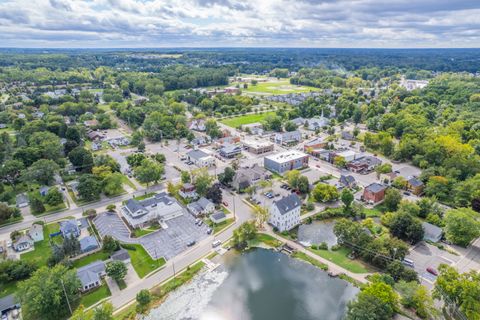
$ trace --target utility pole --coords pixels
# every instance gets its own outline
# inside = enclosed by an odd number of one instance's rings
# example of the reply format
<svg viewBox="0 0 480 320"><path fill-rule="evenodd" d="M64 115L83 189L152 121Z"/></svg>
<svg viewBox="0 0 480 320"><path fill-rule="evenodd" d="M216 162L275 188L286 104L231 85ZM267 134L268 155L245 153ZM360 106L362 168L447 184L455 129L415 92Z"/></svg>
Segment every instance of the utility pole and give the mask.
<svg viewBox="0 0 480 320"><path fill-rule="evenodd" d="M175 278L176 274L174 262L172 259L173 276L175 280Z"/></svg>
<svg viewBox="0 0 480 320"><path fill-rule="evenodd" d="M232 195L233 208L234 220L236 220L236 212L235 201L235 197L236 196Z"/></svg>
<svg viewBox="0 0 480 320"><path fill-rule="evenodd" d="M66 291L63 280L61 278L60 281L62 285L63 291L65 295L69 309L71 315L73 315L72 309L69 301L68 296L66 292Z"/></svg>

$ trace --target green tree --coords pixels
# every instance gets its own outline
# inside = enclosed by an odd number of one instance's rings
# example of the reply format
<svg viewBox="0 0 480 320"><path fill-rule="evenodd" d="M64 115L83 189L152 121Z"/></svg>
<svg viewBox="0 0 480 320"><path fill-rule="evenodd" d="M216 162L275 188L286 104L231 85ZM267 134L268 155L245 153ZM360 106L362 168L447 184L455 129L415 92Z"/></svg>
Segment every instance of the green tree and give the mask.
<svg viewBox="0 0 480 320"><path fill-rule="evenodd" d="M151 295L149 291L145 289L139 291L136 296L136 300L138 304L137 306L137 310L139 313L143 313L148 307L151 301Z"/></svg>
<svg viewBox="0 0 480 320"><path fill-rule="evenodd" d="M214 204L218 205L222 203L222 192L219 183L215 183L208 189L206 195L205 195L207 199L210 199Z"/></svg>
<svg viewBox="0 0 480 320"><path fill-rule="evenodd" d="M79 183L77 188L80 198L87 201L91 201L95 200L99 198L102 190L102 183L94 176L90 174L84 174L79 179Z"/></svg>
<svg viewBox="0 0 480 320"><path fill-rule="evenodd" d="M321 183L317 183L312 192L312 195L314 199L318 202L327 202L331 201L336 200L339 198L339 194L335 186L332 186L327 184Z"/></svg>
<svg viewBox="0 0 480 320"><path fill-rule="evenodd" d="M412 243L416 243L422 240L424 235L424 231L420 221L416 218L406 212L398 212L394 215L390 225L390 231L392 235L401 239L408 241Z"/></svg>
<svg viewBox="0 0 480 320"><path fill-rule="evenodd" d="M111 196L111 195L115 195L121 193L123 190L123 176L122 174L117 172L118 173L113 173L107 176L103 181L103 190L105 194Z"/></svg>
<svg viewBox="0 0 480 320"><path fill-rule="evenodd" d="M187 171L181 171L181 179L182 183L190 183L191 181L190 173ZM220 180L220 175L219 178Z"/></svg>
<svg viewBox="0 0 480 320"><path fill-rule="evenodd" d="M113 305L110 303L106 302L97 307L96 306L94 313L93 320L113 320Z"/></svg>
<svg viewBox="0 0 480 320"><path fill-rule="evenodd" d="M91 152L82 147L78 147L74 149L68 154L68 157L70 161L75 167L77 171L81 171L82 172L87 173L91 172L93 165L93 157Z"/></svg>
<svg viewBox="0 0 480 320"><path fill-rule="evenodd" d="M70 320L91 320L93 319L94 311L92 310L86 310L84 306L82 305L80 305L75 311L71 317L70 316Z"/></svg>
<svg viewBox="0 0 480 320"><path fill-rule="evenodd" d="M30 206L33 213L38 214L45 212L45 207L43 203L38 197L35 196L30 198Z"/></svg>
<svg viewBox="0 0 480 320"><path fill-rule="evenodd" d="M107 235L103 237L103 243L102 250L110 254L111 254L115 251L117 251L120 247L119 242L112 237L108 235Z"/></svg>
<svg viewBox="0 0 480 320"><path fill-rule="evenodd" d="M57 265L52 268L43 267L34 272L30 278L22 282L18 283L18 288L16 294L22 306L22 313L25 319L38 319L53 320L66 317L69 313L68 308L67 299L71 302L78 300L78 293L81 286L80 282L76 274L75 270L68 270L64 265Z"/></svg>
<svg viewBox="0 0 480 320"><path fill-rule="evenodd" d="M429 292L425 287L414 281L408 282L402 280L395 285L395 289L400 293L401 299L400 301L403 306L407 308L414 309L419 317L424 319L430 316L434 316L438 315L438 311L436 309L431 296Z"/></svg>
<svg viewBox="0 0 480 320"><path fill-rule="evenodd" d="M294 131L297 129L297 125L291 121L287 121L284 126L285 130L285 131L289 132Z"/></svg>
<svg viewBox="0 0 480 320"><path fill-rule="evenodd" d="M1 180L9 184L13 187L14 191L16 188L16 184L20 179L20 174L23 169L24 169L24 165L21 161L17 160L7 160L0 168L0 174Z"/></svg>
<svg viewBox="0 0 480 320"><path fill-rule="evenodd" d="M298 188L298 181L301 175L299 170L289 170L285 175L286 178L288 183L291 188L296 189Z"/></svg>
<svg viewBox="0 0 480 320"><path fill-rule="evenodd" d="M361 291L358 295L356 300L352 301L347 305L347 309L346 320L391 320L394 314L394 311L391 306L385 303L379 298L368 294L363 294Z"/></svg>
<svg viewBox="0 0 480 320"><path fill-rule="evenodd" d="M80 253L81 252L80 245L80 244L77 238L72 235L70 235L70 237L65 237L62 245L63 251L66 256L74 256Z"/></svg>
<svg viewBox="0 0 480 320"><path fill-rule="evenodd" d="M124 279L127 273L127 268L124 262L120 261L111 261L106 263L106 271L107 275L114 279L117 282Z"/></svg>
<svg viewBox="0 0 480 320"><path fill-rule="evenodd" d="M398 190L393 188L388 188L385 194L385 196L384 203L387 210L391 212L396 211L402 199L402 195L401 194Z"/></svg>
<svg viewBox="0 0 480 320"><path fill-rule="evenodd" d="M197 193L202 196L205 196L213 181L213 177L210 175L206 169L202 168L194 172L194 184L196 188Z"/></svg>
<svg viewBox="0 0 480 320"><path fill-rule="evenodd" d="M59 165L52 160L46 159L40 159L32 164L27 170L23 172L22 180L30 182L35 181L40 184L49 185L53 183L55 174L59 169Z"/></svg>
<svg viewBox="0 0 480 320"><path fill-rule="evenodd" d="M349 209L351 205L354 200L354 196L351 191L347 188L344 188L342 191L341 196L341 200L344 204L346 209Z"/></svg>
<svg viewBox="0 0 480 320"><path fill-rule="evenodd" d="M257 225L259 228L263 228L264 223L267 221L268 221L269 215L269 210L264 207L257 205L255 205L253 211Z"/></svg>
<svg viewBox="0 0 480 320"><path fill-rule="evenodd" d="M51 206L55 206L60 204L63 203L63 194L55 187L49 189L45 197L45 203L46 203Z"/></svg>
<svg viewBox="0 0 480 320"><path fill-rule="evenodd" d="M233 238L233 246L239 250L242 250L246 248L248 244L248 241L254 239L257 231L254 222L244 222L240 227L235 230L234 229Z"/></svg>
<svg viewBox="0 0 480 320"><path fill-rule="evenodd" d="M297 184L297 188L302 194L306 194L308 193L310 189L310 185L307 177L305 176L300 176L298 179Z"/></svg>
<svg viewBox="0 0 480 320"><path fill-rule="evenodd" d="M163 172L164 174L164 169L163 165L149 159L145 159L139 166L134 169L135 176L138 181L142 183L148 184L152 183L156 183L161 179Z"/></svg>
<svg viewBox="0 0 480 320"><path fill-rule="evenodd" d="M480 236L480 223L478 219L479 214L472 210L467 208L460 208L447 211L444 218L445 224L445 228L446 238L450 241L454 243L465 247L468 246L471 241L479 236Z"/></svg>
<svg viewBox="0 0 480 320"><path fill-rule="evenodd" d="M219 182L227 186L231 184L236 173L235 174L235 170L230 167L226 167L224 171L224 172L219 174L218 177Z"/></svg>

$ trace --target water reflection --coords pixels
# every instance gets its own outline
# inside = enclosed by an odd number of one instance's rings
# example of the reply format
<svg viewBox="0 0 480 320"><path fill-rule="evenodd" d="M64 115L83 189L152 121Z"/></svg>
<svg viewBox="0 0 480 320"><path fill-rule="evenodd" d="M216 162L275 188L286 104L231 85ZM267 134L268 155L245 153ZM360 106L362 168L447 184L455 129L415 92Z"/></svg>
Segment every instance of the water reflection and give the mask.
<svg viewBox="0 0 480 320"><path fill-rule="evenodd" d="M315 221L310 224L303 224L299 226L298 233L298 240L302 243L306 245L319 244L325 242L330 247L337 243L337 239L333 231L335 223L332 221Z"/></svg>

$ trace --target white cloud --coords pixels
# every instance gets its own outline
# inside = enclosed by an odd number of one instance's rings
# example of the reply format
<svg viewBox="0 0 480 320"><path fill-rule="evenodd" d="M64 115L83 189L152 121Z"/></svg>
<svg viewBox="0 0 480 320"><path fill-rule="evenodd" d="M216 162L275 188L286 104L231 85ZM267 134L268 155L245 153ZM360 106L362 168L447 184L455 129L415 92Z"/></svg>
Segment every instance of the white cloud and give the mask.
<svg viewBox="0 0 480 320"><path fill-rule="evenodd" d="M473 0L454 1L440 0L426 0L422 1L400 0L383 1L377 0L334 1L298 0L83 0L74 1L63 0L2 0L0 4L0 46L35 47L85 47L206 46L268 46L291 47L298 46L325 47L443 47L452 45L463 47L480 47L480 2Z"/></svg>

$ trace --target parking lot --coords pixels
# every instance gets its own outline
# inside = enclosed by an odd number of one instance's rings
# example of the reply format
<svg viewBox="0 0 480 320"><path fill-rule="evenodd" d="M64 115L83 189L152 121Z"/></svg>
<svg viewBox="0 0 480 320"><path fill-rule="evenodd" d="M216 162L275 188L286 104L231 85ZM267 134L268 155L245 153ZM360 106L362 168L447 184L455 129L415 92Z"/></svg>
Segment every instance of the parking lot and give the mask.
<svg viewBox="0 0 480 320"><path fill-rule="evenodd" d="M438 271L438 266L441 264L453 265L461 259L461 257L440 249L433 245L423 242L419 242L410 252L406 258L412 260L415 266L414 269L418 274L421 279L422 284L426 285L427 287L431 288L436 279L434 275L430 273L425 269L432 268Z"/></svg>
<svg viewBox="0 0 480 320"><path fill-rule="evenodd" d="M109 235L122 242L134 244L141 244L151 257L155 259L163 257L168 260L182 252L188 248L187 244L193 241L198 242L204 239L208 236L207 231L209 227L204 224L198 227L195 223L195 218L187 212L182 216L169 220L164 223L167 227L166 229L161 229L140 238L131 238L129 230L119 216L114 213L103 213L94 219L95 225L101 236Z"/></svg>

